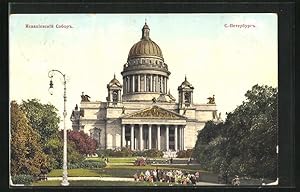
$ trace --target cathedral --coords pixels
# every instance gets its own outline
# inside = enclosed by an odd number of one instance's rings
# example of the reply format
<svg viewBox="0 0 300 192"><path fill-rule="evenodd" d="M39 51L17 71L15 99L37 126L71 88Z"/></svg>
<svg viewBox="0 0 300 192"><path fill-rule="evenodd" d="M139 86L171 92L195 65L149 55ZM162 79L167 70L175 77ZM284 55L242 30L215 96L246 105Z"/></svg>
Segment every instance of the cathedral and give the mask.
<svg viewBox="0 0 300 192"><path fill-rule="evenodd" d="M165 62L161 49L150 37L150 29L146 22L142 29L142 36L140 40L132 46L129 52L126 64L123 65L122 78L122 84L114 77L107 85L107 96L105 102L95 101L90 101L89 96L82 93L80 107L76 106L71 115L72 129L75 130L83 131L98 141L100 149L119 149L123 147L129 148L132 150L140 150L155 149L174 152L193 148L197 138L198 131L202 129L207 121L211 120L216 121L220 121L220 115L217 115L217 111L214 96L209 98L208 103L198 104L194 103L194 98L193 96L194 88L187 78L178 86L178 101L173 97L168 90L168 81L171 73L168 66Z"/></svg>

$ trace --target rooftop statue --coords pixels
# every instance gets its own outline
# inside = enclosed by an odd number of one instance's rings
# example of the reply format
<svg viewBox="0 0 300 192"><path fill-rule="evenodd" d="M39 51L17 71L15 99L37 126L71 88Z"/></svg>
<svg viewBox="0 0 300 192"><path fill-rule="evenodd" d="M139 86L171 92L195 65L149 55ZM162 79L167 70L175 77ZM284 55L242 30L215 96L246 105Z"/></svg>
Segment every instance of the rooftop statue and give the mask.
<svg viewBox="0 0 300 192"><path fill-rule="evenodd" d="M208 97L207 99L209 100L207 104L215 104L215 95L212 96L214 97Z"/></svg>
<svg viewBox="0 0 300 192"><path fill-rule="evenodd" d="M81 97L81 102L87 102L91 101L89 100L90 96L86 95L85 96L83 91Z"/></svg>

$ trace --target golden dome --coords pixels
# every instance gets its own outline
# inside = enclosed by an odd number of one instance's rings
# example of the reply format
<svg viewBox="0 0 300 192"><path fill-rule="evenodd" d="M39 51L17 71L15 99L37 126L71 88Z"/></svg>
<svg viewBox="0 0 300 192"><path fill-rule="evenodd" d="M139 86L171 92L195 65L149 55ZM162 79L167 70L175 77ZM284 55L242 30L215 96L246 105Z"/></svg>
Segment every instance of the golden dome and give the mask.
<svg viewBox="0 0 300 192"><path fill-rule="evenodd" d="M132 46L129 52L128 56L128 60L136 57L151 56L153 56L163 58L162 52L160 48L155 42L150 39L149 34L150 30L146 22L142 30L142 36L141 40Z"/></svg>

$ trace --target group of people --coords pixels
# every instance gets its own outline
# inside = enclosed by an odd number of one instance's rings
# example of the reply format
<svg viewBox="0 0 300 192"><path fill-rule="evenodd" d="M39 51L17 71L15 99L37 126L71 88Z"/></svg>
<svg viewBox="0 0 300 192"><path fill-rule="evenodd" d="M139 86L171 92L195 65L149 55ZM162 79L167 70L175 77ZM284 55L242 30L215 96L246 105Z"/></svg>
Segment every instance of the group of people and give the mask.
<svg viewBox="0 0 300 192"><path fill-rule="evenodd" d="M152 170L147 170L144 172L142 171L138 173L137 171L133 176L135 181L139 181L156 182L163 182L181 184L193 184L193 185L197 184L195 183L200 181L200 173L199 171L195 171L197 172L191 174L188 172L184 172L180 170L162 170L156 169Z"/></svg>

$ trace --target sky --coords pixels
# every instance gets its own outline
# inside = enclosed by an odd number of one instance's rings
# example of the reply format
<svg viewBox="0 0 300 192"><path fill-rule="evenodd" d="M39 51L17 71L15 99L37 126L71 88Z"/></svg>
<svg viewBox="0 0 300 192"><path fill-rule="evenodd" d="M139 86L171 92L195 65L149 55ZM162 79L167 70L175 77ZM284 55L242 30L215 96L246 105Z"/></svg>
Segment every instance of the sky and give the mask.
<svg viewBox="0 0 300 192"><path fill-rule="evenodd" d="M146 20L150 30L150 38L160 46L165 61L171 73L168 84L172 95L178 100L178 87L184 80L185 74L187 79L194 87L194 103L203 104L208 102L207 98L214 95L218 110L225 120L225 113L232 111L245 100L244 94L255 84L278 87L277 15L270 13L243 13L225 14L220 14L33 14L12 14L9 18L9 64L10 100L20 101L36 98L43 103L53 104L59 110L59 114L62 118L63 106L63 77L56 73L53 79L54 87L54 95L49 95L49 81L48 72L52 69L56 69L67 75L67 127L71 129L70 115L76 104L80 104L82 92L89 95L91 101L106 101L107 91L106 86L116 73L117 79L122 83L121 73L131 47L141 39L141 30ZM54 28L27 28L26 25L38 25L54 25ZM72 26L72 28L56 28L57 25Z"/></svg>

